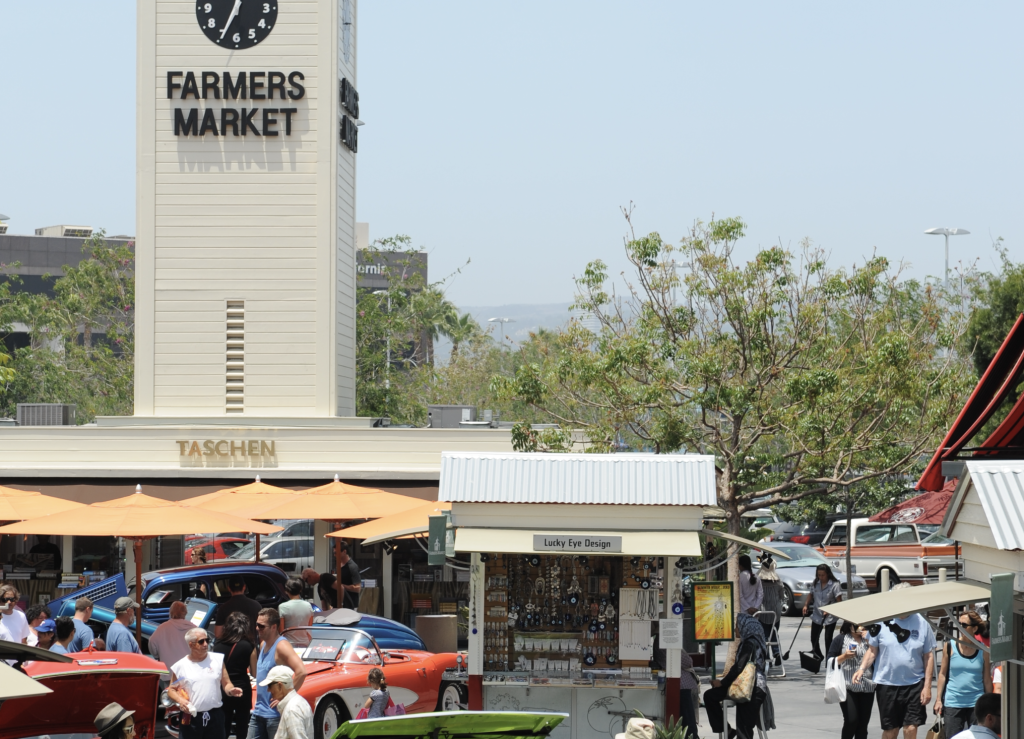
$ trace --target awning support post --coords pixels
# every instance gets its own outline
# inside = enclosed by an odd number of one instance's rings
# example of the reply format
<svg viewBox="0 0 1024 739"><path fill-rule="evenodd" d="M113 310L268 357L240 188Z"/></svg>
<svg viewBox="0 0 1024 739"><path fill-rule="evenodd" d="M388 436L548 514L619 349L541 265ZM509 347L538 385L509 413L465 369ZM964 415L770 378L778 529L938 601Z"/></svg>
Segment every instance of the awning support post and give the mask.
<svg viewBox="0 0 1024 739"><path fill-rule="evenodd" d="M485 569L479 553L473 552L471 556L468 634L468 652L469 656L468 671L468 710L483 710L482 684L484 660L484 637L483 618L485 611Z"/></svg>

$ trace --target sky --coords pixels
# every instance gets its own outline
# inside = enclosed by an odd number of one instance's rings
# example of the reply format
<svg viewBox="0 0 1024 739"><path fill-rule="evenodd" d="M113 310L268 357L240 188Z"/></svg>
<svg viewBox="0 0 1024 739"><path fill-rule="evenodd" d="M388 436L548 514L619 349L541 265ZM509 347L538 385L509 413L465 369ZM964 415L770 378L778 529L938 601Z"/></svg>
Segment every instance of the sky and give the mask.
<svg viewBox="0 0 1024 739"><path fill-rule="evenodd" d="M502 3L363 0L358 7L358 88L360 95L357 218L370 224L371 238L404 233L429 252L432 279L451 274L446 292L455 303L475 306L569 302L574 279L591 259L604 259L615 274L624 269L622 207L634 203L634 227L677 242L696 219L738 215L748 224L739 256L779 243L796 250L804 237L825 248L836 266L858 263L873 252L907 263L909 276L942 274L942 238L922 234L930 226L960 227L972 234L951 239L951 261L995 267L992 239L1002 236L1013 257L1021 260L1023 147L1021 133L1024 5L1017 3L836 3L528 2ZM10 233L30 233L38 226L68 223L105 227L109 234L134 233L135 117L135 3L118 0L89 3L48 0L44 19L35 3L0 3L0 212L9 215Z"/></svg>

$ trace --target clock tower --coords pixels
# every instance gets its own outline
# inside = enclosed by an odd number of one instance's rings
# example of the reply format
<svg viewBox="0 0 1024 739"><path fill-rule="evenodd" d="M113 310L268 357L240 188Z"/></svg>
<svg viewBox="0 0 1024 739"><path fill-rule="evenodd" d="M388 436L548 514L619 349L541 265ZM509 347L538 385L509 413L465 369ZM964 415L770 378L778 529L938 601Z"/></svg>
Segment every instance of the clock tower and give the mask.
<svg viewBox="0 0 1024 739"><path fill-rule="evenodd" d="M355 185L359 119L356 71L356 0L138 0L136 315L135 416L175 418L321 418L355 415Z"/></svg>

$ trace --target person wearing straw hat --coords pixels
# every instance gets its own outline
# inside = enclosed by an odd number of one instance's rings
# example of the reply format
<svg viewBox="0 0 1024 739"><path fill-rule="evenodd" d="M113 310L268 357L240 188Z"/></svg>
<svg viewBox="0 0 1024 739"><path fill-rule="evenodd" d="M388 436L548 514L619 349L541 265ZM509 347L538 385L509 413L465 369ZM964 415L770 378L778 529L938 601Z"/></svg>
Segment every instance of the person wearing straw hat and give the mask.
<svg viewBox="0 0 1024 739"><path fill-rule="evenodd" d="M104 739L134 739L135 733L134 710L128 710L124 708L116 701L103 708L94 720L98 736Z"/></svg>
<svg viewBox="0 0 1024 739"><path fill-rule="evenodd" d="M762 615L757 617L762 624L765 634L766 642L772 642L772 629L777 629L781 623L784 586L776 570L778 565L770 553L765 552L761 555L758 576L762 583L763 595L761 611L775 614L774 620L771 615ZM775 653L775 665L781 665L781 655ZM775 644L779 643L777 638Z"/></svg>
<svg viewBox="0 0 1024 739"><path fill-rule="evenodd" d="M615 739L656 739L656 732L654 723L648 719L639 717L635 717L628 720L625 731L615 735Z"/></svg>

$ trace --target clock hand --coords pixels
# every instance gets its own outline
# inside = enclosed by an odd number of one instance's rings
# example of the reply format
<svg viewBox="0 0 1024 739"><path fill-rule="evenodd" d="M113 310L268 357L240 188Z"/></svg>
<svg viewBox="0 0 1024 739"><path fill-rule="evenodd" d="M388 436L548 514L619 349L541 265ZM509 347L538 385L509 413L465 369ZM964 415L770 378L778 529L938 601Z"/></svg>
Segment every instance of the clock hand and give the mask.
<svg viewBox="0 0 1024 739"><path fill-rule="evenodd" d="M235 0L233 8L220 35L220 39L223 39L228 29L240 10L241 0Z"/></svg>

